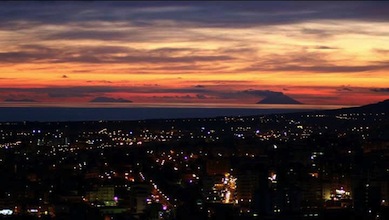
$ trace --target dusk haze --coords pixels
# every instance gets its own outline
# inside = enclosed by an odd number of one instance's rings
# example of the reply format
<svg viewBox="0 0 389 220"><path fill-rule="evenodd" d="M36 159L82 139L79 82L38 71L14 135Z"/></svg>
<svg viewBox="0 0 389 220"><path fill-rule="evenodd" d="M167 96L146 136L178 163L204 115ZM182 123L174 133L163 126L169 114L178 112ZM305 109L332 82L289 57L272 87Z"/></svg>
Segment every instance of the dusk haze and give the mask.
<svg viewBox="0 0 389 220"><path fill-rule="evenodd" d="M17 105L14 101L27 102L32 106L42 103L53 103L67 105L87 105L91 101L106 97L107 102L112 102L159 103L293 104L358 106L377 102L388 98L389 84L389 30L388 3L384 1L307 2L301 1L246 1L173 2L165 1L144 2L120 1L39 1L29 2L10 1L0 3L0 100L2 105L10 106Z"/></svg>

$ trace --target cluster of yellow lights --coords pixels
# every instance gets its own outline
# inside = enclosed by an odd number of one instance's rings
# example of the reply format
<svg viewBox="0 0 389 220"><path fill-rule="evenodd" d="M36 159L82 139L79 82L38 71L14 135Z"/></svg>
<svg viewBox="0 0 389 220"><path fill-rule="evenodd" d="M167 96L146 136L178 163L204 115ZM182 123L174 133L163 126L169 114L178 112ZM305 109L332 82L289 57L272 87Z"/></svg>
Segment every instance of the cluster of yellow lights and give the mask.
<svg viewBox="0 0 389 220"><path fill-rule="evenodd" d="M236 200L234 198L236 187L237 189L237 183L236 185L237 178L234 177L230 174L228 173L227 172L222 180L222 183L218 183L214 185L214 189L221 191L222 203L232 203Z"/></svg>

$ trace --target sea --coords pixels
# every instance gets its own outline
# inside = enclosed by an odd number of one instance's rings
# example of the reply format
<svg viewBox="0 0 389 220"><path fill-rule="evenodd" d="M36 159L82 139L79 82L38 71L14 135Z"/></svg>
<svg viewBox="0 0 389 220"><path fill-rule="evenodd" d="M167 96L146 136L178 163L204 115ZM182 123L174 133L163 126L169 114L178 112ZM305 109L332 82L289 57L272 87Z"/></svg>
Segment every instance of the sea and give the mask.
<svg viewBox="0 0 389 220"><path fill-rule="evenodd" d="M328 105L306 105L302 104L294 105L266 104L219 104L177 103L160 103L156 104L144 103L88 103L86 104L72 103L0 103L0 122L7 122L34 121L46 122L51 121L97 121L101 120L112 121L120 121L158 119L199 118L206 118L224 116L243 116L262 115L313 111L317 110L334 109L343 108L352 106Z"/></svg>

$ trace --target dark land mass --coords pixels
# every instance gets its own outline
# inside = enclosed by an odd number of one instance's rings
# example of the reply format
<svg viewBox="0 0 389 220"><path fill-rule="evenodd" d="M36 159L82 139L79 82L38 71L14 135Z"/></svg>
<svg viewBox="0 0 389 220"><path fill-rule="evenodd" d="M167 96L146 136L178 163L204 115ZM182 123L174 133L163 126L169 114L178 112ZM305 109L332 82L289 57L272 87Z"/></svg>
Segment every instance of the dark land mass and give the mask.
<svg viewBox="0 0 389 220"><path fill-rule="evenodd" d="M125 99L121 98L117 98L103 97L97 97L89 101L92 102L105 102L110 103L114 102L119 103L132 103L132 101L130 100Z"/></svg>
<svg viewBox="0 0 389 220"><path fill-rule="evenodd" d="M272 95L271 97L267 97L256 103L259 104L304 104L286 95L282 94L277 94L279 95Z"/></svg>

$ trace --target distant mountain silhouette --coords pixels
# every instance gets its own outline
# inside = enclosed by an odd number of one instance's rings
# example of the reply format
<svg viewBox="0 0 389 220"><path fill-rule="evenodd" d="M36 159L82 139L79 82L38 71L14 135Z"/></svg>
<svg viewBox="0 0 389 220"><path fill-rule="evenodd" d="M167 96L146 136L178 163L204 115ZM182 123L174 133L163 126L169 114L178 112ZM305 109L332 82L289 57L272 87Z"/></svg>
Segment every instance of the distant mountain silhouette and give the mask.
<svg viewBox="0 0 389 220"><path fill-rule="evenodd" d="M302 103L282 93L278 93L280 94L272 95L267 97L256 103L259 104L302 104Z"/></svg>
<svg viewBox="0 0 389 220"><path fill-rule="evenodd" d="M120 98L116 99L117 98L103 97L97 97L89 101L92 102L109 102L124 103L130 103L133 101L129 100L128 100Z"/></svg>
<svg viewBox="0 0 389 220"><path fill-rule="evenodd" d="M345 108L338 109L332 110L327 110L327 112L338 113L336 114L343 113L378 113L389 112L389 99L376 103L370 104L357 107Z"/></svg>
<svg viewBox="0 0 389 220"><path fill-rule="evenodd" d="M5 99L4 102L38 102L36 100L30 99Z"/></svg>

